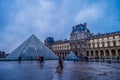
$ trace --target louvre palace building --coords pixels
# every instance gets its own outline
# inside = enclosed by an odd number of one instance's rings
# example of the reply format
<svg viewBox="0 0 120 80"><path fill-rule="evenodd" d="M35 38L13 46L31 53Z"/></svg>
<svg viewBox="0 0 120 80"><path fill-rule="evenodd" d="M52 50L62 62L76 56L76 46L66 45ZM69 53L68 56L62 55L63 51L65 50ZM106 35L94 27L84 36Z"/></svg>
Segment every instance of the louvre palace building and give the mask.
<svg viewBox="0 0 120 80"><path fill-rule="evenodd" d="M55 51L55 54L62 58L63 58L67 55L68 55L70 51L73 51L77 56L82 57L87 57L91 59L91 58L108 59L112 59L119 58L120 56L120 31L116 32L107 33L103 34L100 33L95 35L91 33L89 29L87 28L87 24L85 23L83 24L79 24L72 27L72 31L70 35L70 40L60 40L54 41L54 38L52 37L47 37L44 42L46 46L47 45L54 53Z"/></svg>

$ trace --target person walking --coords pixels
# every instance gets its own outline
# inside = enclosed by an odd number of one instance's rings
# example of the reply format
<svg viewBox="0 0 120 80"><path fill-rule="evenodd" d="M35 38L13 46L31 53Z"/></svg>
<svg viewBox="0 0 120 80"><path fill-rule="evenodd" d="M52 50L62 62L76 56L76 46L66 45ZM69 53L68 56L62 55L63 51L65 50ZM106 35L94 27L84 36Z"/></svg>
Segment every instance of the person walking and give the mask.
<svg viewBox="0 0 120 80"><path fill-rule="evenodd" d="M42 57L39 57L40 65L44 65L44 56L40 56Z"/></svg>
<svg viewBox="0 0 120 80"><path fill-rule="evenodd" d="M58 62L57 70L56 73L62 73L63 66L63 62L62 59L59 59Z"/></svg>

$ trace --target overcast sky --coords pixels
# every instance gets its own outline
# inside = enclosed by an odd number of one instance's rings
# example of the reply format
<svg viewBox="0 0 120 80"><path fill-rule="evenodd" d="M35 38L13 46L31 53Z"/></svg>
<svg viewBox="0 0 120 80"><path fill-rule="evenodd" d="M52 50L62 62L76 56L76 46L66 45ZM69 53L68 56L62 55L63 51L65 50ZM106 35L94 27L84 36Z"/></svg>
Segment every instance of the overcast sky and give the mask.
<svg viewBox="0 0 120 80"><path fill-rule="evenodd" d="M44 41L45 38L49 36L54 37L55 40L62 39L69 39L69 34L71 33L72 27L74 25L86 22L88 27L92 33L96 33L95 34L99 32L104 33L112 32L116 31L120 31L120 0L0 0L0 50L3 50L10 53L12 51L33 34L34 34L42 41Z"/></svg>

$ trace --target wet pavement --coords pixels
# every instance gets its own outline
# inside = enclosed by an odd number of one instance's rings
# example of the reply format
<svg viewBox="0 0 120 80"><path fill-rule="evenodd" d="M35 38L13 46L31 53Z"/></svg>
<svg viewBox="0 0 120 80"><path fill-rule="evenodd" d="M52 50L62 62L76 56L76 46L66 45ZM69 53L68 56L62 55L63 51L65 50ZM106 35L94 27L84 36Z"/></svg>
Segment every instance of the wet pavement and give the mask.
<svg viewBox="0 0 120 80"><path fill-rule="evenodd" d="M99 62L76 62L68 61L64 61L63 65L64 67L62 71L62 73L56 73L56 68L58 64L58 61L52 60L48 61L45 61L45 63L44 65L40 65L37 61L22 61L21 63L16 61L6 61L0 62L0 80L120 80L120 63L113 63L111 64Z"/></svg>

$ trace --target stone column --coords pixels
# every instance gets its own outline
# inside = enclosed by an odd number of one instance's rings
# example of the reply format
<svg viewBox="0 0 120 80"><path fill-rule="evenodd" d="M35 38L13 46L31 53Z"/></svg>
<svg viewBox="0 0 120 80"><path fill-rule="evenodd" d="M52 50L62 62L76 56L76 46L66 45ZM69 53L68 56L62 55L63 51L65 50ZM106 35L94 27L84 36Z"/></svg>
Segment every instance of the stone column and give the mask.
<svg viewBox="0 0 120 80"><path fill-rule="evenodd" d="M115 56L117 59L118 55L118 49L115 49L115 53L117 54Z"/></svg>
<svg viewBox="0 0 120 80"><path fill-rule="evenodd" d="M105 49L103 49L103 60L101 61L105 62L106 54L105 53Z"/></svg>
<svg viewBox="0 0 120 80"><path fill-rule="evenodd" d="M101 57L100 54L100 50L98 50L98 57L100 58Z"/></svg>
<svg viewBox="0 0 120 80"><path fill-rule="evenodd" d="M109 53L109 58L112 58L112 52L110 48Z"/></svg>

